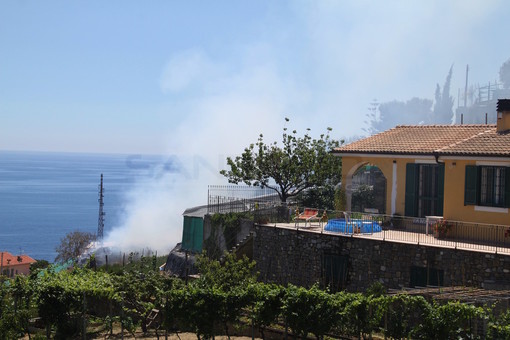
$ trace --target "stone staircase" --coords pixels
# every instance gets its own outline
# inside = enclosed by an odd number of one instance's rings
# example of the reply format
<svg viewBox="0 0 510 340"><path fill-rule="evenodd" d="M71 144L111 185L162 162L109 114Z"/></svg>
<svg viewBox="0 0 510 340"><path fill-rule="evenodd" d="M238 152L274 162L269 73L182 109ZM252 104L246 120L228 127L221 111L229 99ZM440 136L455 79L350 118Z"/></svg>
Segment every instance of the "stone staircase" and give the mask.
<svg viewBox="0 0 510 340"><path fill-rule="evenodd" d="M248 235L247 235L228 251L228 253L230 253L235 254L237 258L239 258L243 255L247 255L248 258L253 258L253 242L254 232L250 231ZM223 263L225 260L225 255L220 256L220 263Z"/></svg>

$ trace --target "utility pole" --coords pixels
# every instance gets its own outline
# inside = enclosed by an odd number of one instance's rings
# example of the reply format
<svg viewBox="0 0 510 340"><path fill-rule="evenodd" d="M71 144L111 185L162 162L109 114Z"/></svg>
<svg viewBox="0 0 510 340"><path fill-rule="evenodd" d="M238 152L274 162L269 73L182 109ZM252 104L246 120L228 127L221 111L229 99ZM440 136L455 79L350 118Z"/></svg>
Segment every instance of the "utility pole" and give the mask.
<svg viewBox="0 0 510 340"><path fill-rule="evenodd" d="M103 210L104 204L103 200L104 196L103 191L104 191L103 184L103 174L101 174L101 176L99 188L99 199L98 197L99 204L98 225L97 236L97 240L101 242L102 242L103 238L104 230L104 218L105 214Z"/></svg>

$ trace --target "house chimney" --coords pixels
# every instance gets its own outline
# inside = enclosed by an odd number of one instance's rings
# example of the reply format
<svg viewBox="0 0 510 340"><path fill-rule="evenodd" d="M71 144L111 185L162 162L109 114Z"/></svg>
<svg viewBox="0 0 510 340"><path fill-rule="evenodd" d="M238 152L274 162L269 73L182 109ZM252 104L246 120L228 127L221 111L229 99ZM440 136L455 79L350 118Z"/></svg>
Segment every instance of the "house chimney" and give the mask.
<svg viewBox="0 0 510 340"><path fill-rule="evenodd" d="M510 130L510 99L499 99L497 105L497 132L499 133L503 133L509 130Z"/></svg>

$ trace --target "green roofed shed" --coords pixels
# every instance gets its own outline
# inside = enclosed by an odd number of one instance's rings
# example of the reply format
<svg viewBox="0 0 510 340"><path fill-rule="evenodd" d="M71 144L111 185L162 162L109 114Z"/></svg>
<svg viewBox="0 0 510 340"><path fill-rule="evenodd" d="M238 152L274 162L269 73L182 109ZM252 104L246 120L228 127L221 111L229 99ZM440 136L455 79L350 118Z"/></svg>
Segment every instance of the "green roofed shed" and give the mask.
<svg viewBox="0 0 510 340"><path fill-rule="evenodd" d="M204 216L207 212L207 206L201 206L188 209L184 212L182 241L181 249L187 251L198 253L202 251L204 232Z"/></svg>

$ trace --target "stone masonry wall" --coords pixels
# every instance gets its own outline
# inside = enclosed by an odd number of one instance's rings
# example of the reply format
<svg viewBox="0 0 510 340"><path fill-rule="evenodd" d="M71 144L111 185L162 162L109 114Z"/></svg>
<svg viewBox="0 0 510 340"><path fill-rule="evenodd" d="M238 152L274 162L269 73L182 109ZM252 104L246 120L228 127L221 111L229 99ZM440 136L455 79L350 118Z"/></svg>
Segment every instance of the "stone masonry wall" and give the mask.
<svg viewBox="0 0 510 340"><path fill-rule="evenodd" d="M255 225L255 234L253 242L253 258L257 264L261 280L283 284L290 283L307 287L317 282L322 283L322 263L324 254L332 254L348 256L348 271L345 289L352 291L362 291L378 280L387 287L396 289L409 286L411 277L411 267L432 268L444 271L444 286L466 286L510 289L510 256L477 252L407 244L338 235L322 234L301 230L286 229L267 226Z"/></svg>

